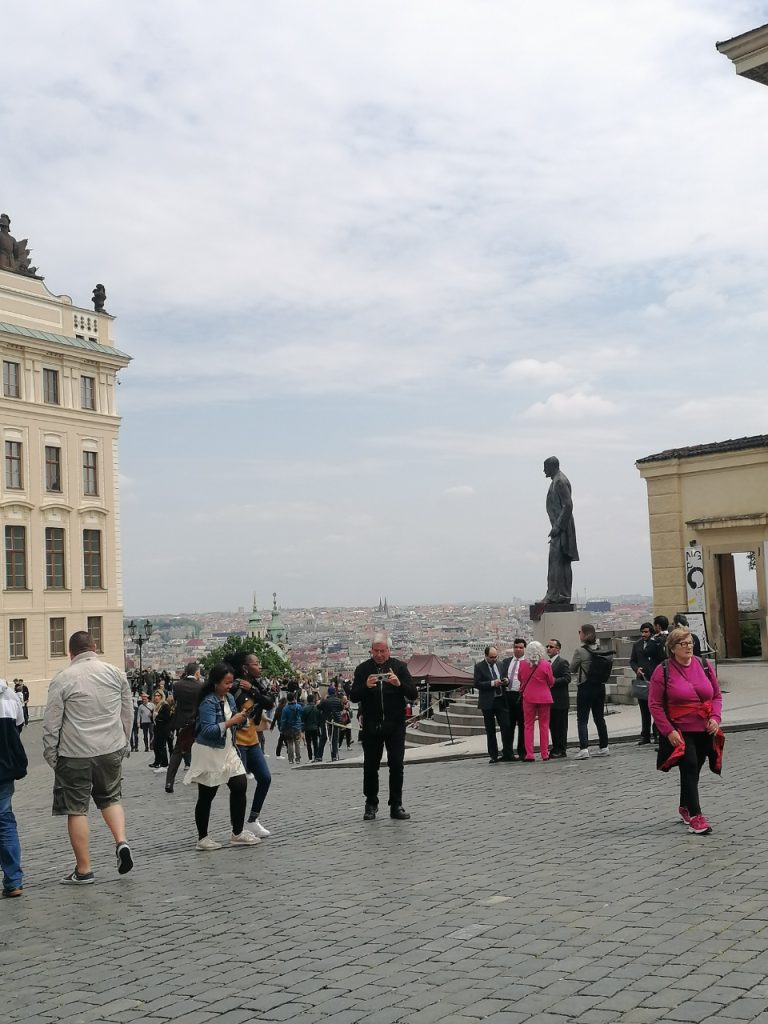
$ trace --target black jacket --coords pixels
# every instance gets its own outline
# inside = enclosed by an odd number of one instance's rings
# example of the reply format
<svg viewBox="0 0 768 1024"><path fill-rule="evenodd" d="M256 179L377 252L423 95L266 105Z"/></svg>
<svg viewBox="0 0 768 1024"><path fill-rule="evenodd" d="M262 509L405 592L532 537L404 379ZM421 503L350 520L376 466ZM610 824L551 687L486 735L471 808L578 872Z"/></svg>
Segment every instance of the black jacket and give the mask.
<svg viewBox="0 0 768 1024"><path fill-rule="evenodd" d="M418 691L405 663L397 659L390 657L381 667L371 658L356 667L350 693L350 700L359 704L362 715L362 732L367 733L386 732L405 725L405 708L407 703L417 699ZM379 683L373 688L367 688L367 680L369 676L388 672L391 669L402 684L398 687L385 683Z"/></svg>
<svg viewBox="0 0 768 1024"><path fill-rule="evenodd" d="M342 700L335 694L331 694L322 699L317 706L321 713L325 722L340 722L342 710Z"/></svg>
<svg viewBox="0 0 768 1024"><path fill-rule="evenodd" d="M559 654L551 663L554 679L554 684L551 689L553 701L552 707L557 710L568 710L570 706L570 701L569 688L571 677L570 666L568 661Z"/></svg>
<svg viewBox="0 0 768 1024"><path fill-rule="evenodd" d="M196 715L199 694L203 685L202 681L197 679L193 676L186 676L174 683L174 699L175 707L170 728L178 730L194 724Z"/></svg>
<svg viewBox="0 0 768 1024"><path fill-rule="evenodd" d="M474 665L474 685L478 692L478 708L482 710L493 710L495 700L499 700L504 707L506 703L506 686L494 686L494 677L492 676L491 667L485 658ZM504 680L504 672L499 668L498 681Z"/></svg>
<svg viewBox="0 0 768 1024"><path fill-rule="evenodd" d="M21 779L27 775L27 756L21 740L20 734L23 718L21 702L13 691L3 681L0 685L0 782L5 783Z"/></svg>

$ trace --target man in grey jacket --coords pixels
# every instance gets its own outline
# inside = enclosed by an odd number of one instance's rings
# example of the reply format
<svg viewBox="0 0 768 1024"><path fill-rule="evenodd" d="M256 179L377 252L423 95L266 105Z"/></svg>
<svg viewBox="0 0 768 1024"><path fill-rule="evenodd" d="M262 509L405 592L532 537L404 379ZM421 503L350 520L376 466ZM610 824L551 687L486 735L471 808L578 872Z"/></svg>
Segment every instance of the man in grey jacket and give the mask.
<svg viewBox="0 0 768 1024"><path fill-rule="evenodd" d="M70 665L58 673L51 682L43 722L44 757L54 771L53 815L67 815L69 836L76 860L75 869L61 880L63 884L84 885L94 883L89 846L88 808L92 796L115 840L118 873L125 874L133 867L132 853L126 839L125 818L121 800L122 761L128 750L133 721L133 709L129 684L124 673L98 658L93 638L86 631L77 631L69 639Z"/></svg>

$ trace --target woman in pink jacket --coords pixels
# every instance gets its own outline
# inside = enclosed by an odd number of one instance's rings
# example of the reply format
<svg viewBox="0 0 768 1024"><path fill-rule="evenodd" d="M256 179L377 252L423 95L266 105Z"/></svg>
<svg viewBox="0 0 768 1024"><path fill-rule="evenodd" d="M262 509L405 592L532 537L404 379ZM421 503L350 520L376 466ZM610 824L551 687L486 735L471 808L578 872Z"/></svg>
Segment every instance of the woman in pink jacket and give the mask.
<svg viewBox="0 0 768 1024"><path fill-rule="evenodd" d="M551 690L554 683L553 673L543 645L536 641L532 641L526 646L524 660L519 669L520 691L522 698L524 729L525 761L530 762L534 761L534 722L538 718L539 728L539 747L542 761L549 760L549 727L550 711L553 701Z"/></svg>
<svg viewBox="0 0 768 1024"><path fill-rule="evenodd" d="M677 762L680 773L680 797L679 816L692 834L708 834L713 830L701 811L698 789L700 772L705 760L709 757L714 771L719 772L723 738L720 728L722 705L721 691L711 662L705 670L698 658L693 658L693 639L688 628L677 628L670 632L666 644L668 660L656 667L651 676L648 701L649 709L661 735L657 765L664 771L668 762Z"/></svg>

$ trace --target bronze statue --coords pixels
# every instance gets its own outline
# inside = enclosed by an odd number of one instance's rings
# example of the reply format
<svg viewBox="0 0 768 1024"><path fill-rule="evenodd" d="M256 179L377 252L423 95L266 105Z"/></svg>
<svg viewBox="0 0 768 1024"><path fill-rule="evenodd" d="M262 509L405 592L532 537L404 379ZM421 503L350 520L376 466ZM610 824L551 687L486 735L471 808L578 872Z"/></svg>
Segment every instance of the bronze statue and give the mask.
<svg viewBox="0 0 768 1024"><path fill-rule="evenodd" d="M551 481L546 500L546 509L550 521L547 593L541 604L570 604L572 591L572 562L579 560L573 514L572 490L568 478L560 471L558 458L551 456L544 461L544 473Z"/></svg>
<svg viewBox="0 0 768 1024"><path fill-rule="evenodd" d="M14 272L26 276L37 277L37 267L31 266L30 261L31 257L27 239L17 241L10 233L10 218L4 212L0 217L0 269Z"/></svg>
<svg viewBox="0 0 768 1024"><path fill-rule="evenodd" d="M92 299L95 312L103 312L106 299L106 292L103 284L98 283L93 290Z"/></svg>

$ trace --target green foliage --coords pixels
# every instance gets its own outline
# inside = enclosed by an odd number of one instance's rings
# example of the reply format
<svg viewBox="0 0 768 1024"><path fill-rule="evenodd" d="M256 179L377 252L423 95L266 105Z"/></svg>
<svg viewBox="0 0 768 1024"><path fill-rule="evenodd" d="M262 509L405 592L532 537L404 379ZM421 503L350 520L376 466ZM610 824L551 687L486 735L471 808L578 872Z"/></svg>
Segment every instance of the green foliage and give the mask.
<svg viewBox="0 0 768 1024"><path fill-rule="evenodd" d="M747 553L747 567L749 571L756 571L756 552L752 551Z"/></svg>
<svg viewBox="0 0 768 1024"><path fill-rule="evenodd" d="M742 657L760 657L762 652L759 624L754 621L741 621L740 627L742 646Z"/></svg>
<svg viewBox="0 0 768 1024"><path fill-rule="evenodd" d="M282 657L263 639L230 635L223 644L201 659L202 669L207 673L213 665L221 661L227 661L228 657L237 652L255 653L259 658L264 676L274 679L296 676L296 672L294 668L286 658Z"/></svg>

